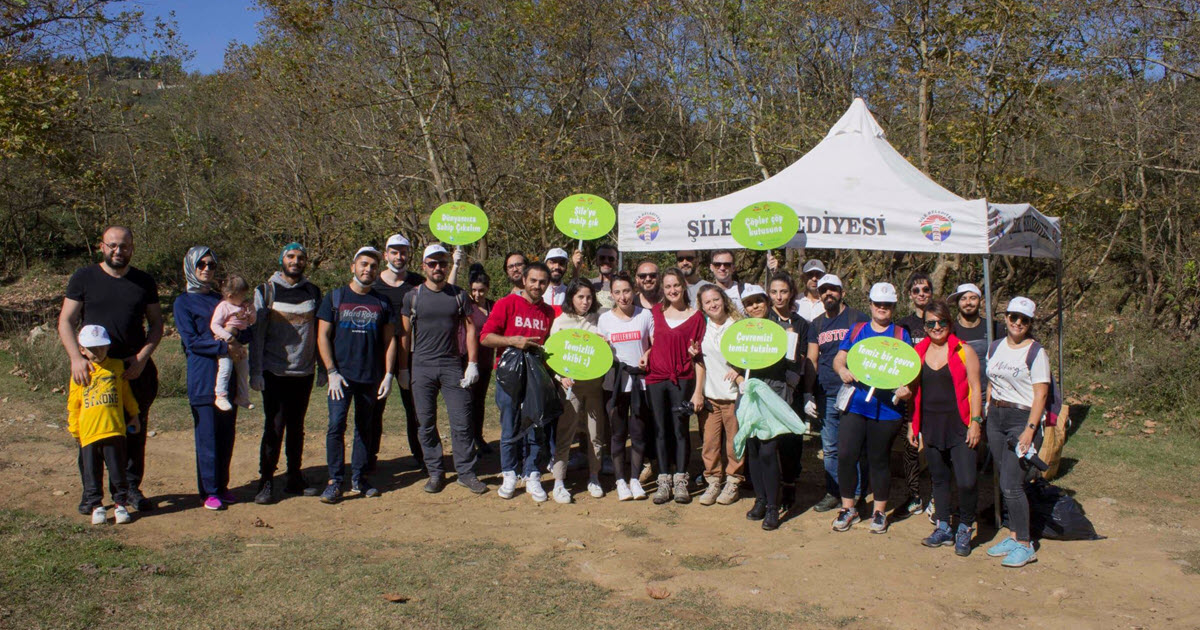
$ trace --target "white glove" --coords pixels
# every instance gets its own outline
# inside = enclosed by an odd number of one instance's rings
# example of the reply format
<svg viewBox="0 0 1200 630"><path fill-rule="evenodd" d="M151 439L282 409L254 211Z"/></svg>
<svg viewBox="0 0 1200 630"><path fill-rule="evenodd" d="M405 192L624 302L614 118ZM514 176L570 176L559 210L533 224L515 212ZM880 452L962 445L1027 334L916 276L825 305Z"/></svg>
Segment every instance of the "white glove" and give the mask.
<svg viewBox="0 0 1200 630"><path fill-rule="evenodd" d="M738 384L738 390L740 394L745 394L747 386L748 380L744 380Z"/></svg>
<svg viewBox="0 0 1200 630"><path fill-rule="evenodd" d="M262 374L258 374L250 376L249 381L250 388L254 391L261 392L265 389L265 381Z"/></svg>
<svg viewBox="0 0 1200 630"><path fill-rule="evenodd" d="M391 391L393 375L390 373L386 373L377 391L377 398L381 400L388 398Z"/></svg>
<svg viewBox="0 0 1200 630"><path fill-rule="evenodd" d="M456 247L452 255L452 259L455 264L459 264L465 257L465 253L461 247Z"/></svg>
<svg viewBox="0 0 1200 630"><path fill-rule="evenodd" d="M803 408L805 415L814 419L818 417L818 409L815 398L812 394L804 394L804 406Z"/></svg>
<svg viewBox="0 0 1200 630"><path fill-rule="evenodd" d="M341 400L343 397L343 390L346 382L337 370L330 370L328 373L328 395L333 400Z"/></svg>
<svg viewBox="0 0 1200 630"><path fill-rule="evenodd" d="M411 375L409 369L400 369L396 377L399 384L402 389L409 390L411 389Z"/></svg>
<svg viewBox="0 0 1200 630"><path fill-rule="evenodd" d="M477 383L479 379L479 372L477 363L473 362L469 362L464 372L464 376L460 383L460 387L465 389Z"/></svg>

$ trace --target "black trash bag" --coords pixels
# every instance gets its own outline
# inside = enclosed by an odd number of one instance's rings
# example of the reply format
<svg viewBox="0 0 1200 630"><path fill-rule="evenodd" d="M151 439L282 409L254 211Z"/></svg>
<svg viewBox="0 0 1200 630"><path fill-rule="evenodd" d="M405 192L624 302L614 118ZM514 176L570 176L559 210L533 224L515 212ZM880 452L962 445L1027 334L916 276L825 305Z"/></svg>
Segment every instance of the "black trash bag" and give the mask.
<svg viewBox="0 0 1200 630"><path fill-rule="evenodd" d="M1086 516L1083 507L1076 500L1061 489L1040 478L1024 485L1030 508L1030 531L1032 539L1043 539L1067 541L1074 540L1099 540L1105 538L1097 534L1093 525ZM1005 527L1009 525L1007 509L1003 519Z"/></svg>
<svg viewBox="0 0 1200 630"><path fill-rule="evenodd" d="M513 400L522 400L525 388L525 352L517 348L509 347L504 349L500 356L499 362L494 371L496 382Z"/></svg>
<svg viewBox="0 0 1200 630"><path fill-rule="evenodd" d="M525 374L525 389L521 412L521 428L522 432L532 426L543 428L550 423L556 421L562 415L564 410L562 401L558 394L558 390L541 354L537 352L524 352Z"/></svg>

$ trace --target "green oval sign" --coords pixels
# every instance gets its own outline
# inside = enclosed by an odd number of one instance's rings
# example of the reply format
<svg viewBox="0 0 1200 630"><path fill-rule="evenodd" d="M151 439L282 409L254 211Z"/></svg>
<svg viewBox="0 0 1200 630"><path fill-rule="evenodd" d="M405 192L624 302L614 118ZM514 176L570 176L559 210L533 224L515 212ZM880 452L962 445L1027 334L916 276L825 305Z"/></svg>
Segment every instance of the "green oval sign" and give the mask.
<svg viewBox="0 0 1200 630"><path fill-rule="evenodd" d="M876 336L861 340L853 345L847 356L847 366L859 382L877 389L892 390L910 383L920 374L920 359L913 347L906 343L893 337Z"/></svg>
<svg viewBox="0 0 1200 630"><path fill-rule="evenodd" d="M721 340L721 353L729 364L740 369L760 369L773 365L783 358L788 348L788 339L786 331L778 324L770 320L754 318L738 320L723 333Z"/></svg>
<svg viewBox="0 0 1200 630"><path fill-rule="evenodd" d="M795 237L799 229L799 220L795 211L788 206L778 202L760 202L744 208L735 215L731 225L731 234L735 241L746 248L760 251L781 248Z"/></svg>
<svg viewBox="0 0 1200 630"><path fill-rule="evenodd" d="M560 376L577 380L590 380L602 377L608 372L614 362L611 348L603 337L595 333L576 329L558 331L549 337L543 346L547 357L547 365Z"/></svg>
<svg viewBox="0 0 1200 630"><path fill-rule="evenodd" d="M468 202L454 201L440 205L430 216L429 223L430 230L437 239L445 243L455 245L467 245L482 239L489 227L489 221L487 215L477 206Z"/></svg>
<svg viewBox="0 0 1200 630"><path fill-rule="evenodd" d="M599 196L588 194L576 194L566 198L557 204L554 213L554 221L557 228L565 235L572 239L581 240L593 240L605 237L614 227L616 220L615 212L611 204Z"/></svg>

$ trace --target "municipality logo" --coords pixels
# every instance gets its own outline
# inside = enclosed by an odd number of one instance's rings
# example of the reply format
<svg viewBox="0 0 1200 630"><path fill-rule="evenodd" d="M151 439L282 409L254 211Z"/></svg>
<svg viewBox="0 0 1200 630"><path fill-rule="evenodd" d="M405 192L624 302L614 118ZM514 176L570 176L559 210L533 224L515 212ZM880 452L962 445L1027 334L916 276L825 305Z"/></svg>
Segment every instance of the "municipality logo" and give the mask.
<svg viewBox="0 0 1200 630"><path fill-rule="evenodd" d="M950 236L952 231L953 219L946 213L936 211L923 214L920 223L920 228L923 235L929 240L935 243L940 243L946 241Z"/></svg>
<svg viewBox="0 0 1200 630"><path fill-rule="evenodd" d="M655 240L659 234L660 228L660 221L659 216L653 213L644 213L636 218L634 224L637 238L645 243L649 243Z"/></svg>

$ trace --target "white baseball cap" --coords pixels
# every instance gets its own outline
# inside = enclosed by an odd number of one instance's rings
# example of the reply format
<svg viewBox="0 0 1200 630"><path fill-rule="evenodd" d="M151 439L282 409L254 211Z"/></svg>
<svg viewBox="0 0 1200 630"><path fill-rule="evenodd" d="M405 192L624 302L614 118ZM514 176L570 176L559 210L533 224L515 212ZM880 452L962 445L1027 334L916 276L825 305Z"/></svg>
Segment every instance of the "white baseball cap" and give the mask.
<svg viewBox="0 0 1200 630"><path fill-rule="evenodd" d="M565 260L569 260L569 255L564 249L555 247L549 250L546 254L543 260L548 260L556 258L560 258Z"/></svg>
<svg viewBox="0 0 1200 630"><path fill-rule="evenodd" d="M1018 296L1010 300L1006 309L1006 313L1017 313L1033 319L1035 312L1035 303L1031 300L1025 297Z"/></svg>
<svg viewBox="0 0 1200 630"><path fill-rule="evenodd" d="M448 252L441 244L435 243L426 247L423 253L423 259L429 258L435 256L442 254L448 254Z"/></svg>
<svg viewBox="0 0 1200 630"><path fill-rule="evenodd" d="M839 288L843 287L842 282L838 276L833 274L824 274L819 281L818 288L829 286L835 286Z"/></svg>
<svg viewBox="0 0 1200 630"><path fill-rule="evenodd" d="M80 331L77 339L80 346L88 348L111 345L111 341L106 329L102 326L98 325L85 325Z"/></svg>
<svg viewBox="0 0 1200 630"><path fill-rule="evenodd" d="M744 303L749 298L757 296L761 296L764 300L768 298L767 294L761 286L752 284L745 284L741 293L740 298Z"/></svg>
<svg viewBox="0 0 1200 630"><path fill-rule="evenodd" d="M816 259L810 259L804 264L802 271L803 275L813 271L818 271L825 275L826 271L826 268L820 260Z"/></svg>
<svg viewBox="0 0 1200 630"><path fill-rule="evenodd" d="M884 282L880 282L874 284L871 288L869 294L870 301L881 303L894 303L898 302L897 293L895 287L890 283Z"/></svg>
<svg viewBox="0 0 1200 630"><path fill-rule="evenodd" d="M958 298L967 293L973 293L978 296L982 296L982 293L978 286L972 283L966 283L964 284L960 284L953 293L948 296L948 300L956 301Z"/></svg>
<svg viewBox="0 0 1200 630"><path fill-rule="evenodd" d="M357 258L363 255L367 255L376 259L377 261L382 259L382 255L376 248L369 246L359 248L351 260L357 260Z"/></svg>
<svg viewBox="0 0 1200 630"><path fill-rule="evenodd" d="M386 243L386 248L401 247L403 246L410 247L411 245L410 241L405 237L400 234L393 234L388 239Z"/></svg>

